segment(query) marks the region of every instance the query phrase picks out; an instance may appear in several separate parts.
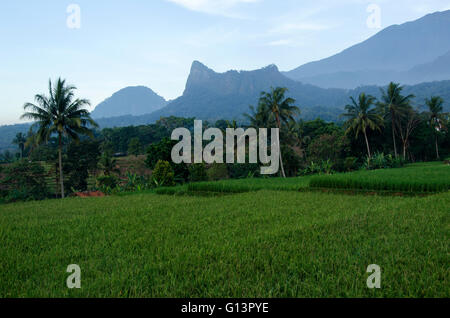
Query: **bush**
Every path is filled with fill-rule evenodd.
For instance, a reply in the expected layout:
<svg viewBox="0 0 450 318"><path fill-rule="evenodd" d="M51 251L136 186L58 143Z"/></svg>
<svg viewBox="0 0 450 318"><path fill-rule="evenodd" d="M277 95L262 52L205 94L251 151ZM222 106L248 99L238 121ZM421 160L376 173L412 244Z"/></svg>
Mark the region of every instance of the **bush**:
<svg viewBox="0 0 450 318"><path fill-rule="evenodd" d="M399 168L403 166L404 166L405 162L401 157L395 158L390 154L388 155L384 155L384 153L375 153L372 158L366 157L365 161L363 165L363 168L367 170L385 169L388 168Z"/></svg>
<svg viewBox="0 0 450 318"><path fill-rule="evenodd" d="M45 169L38 163L22 160L17 162L5 169L4 173L4 177L0 184L6 202L24 201L33 200L41 200L50 197L50 194L47 186Z"/></svg>
<svg viewBox="0 0 450 318"><path fill-rule="evenodd" d="M358 158L354 157L346 157L344 161L344 169L346 172L350 172L356 170L357 168L357 166Z"/></svg>
<svg viewBox="0 0 450 318"><path fill-rule="evenodd" d="M301 159L299 156L291 147L287 146L282 146L281 148L284 167L285 172L286 176L290 177L291 176L296 176L296 175L298 171L301 167Z"/></svg>
<svg viewBox="0 0 450 318"><path fill-rule="evenodd" d="M117 177L110 175L104 175L106 176L102 176L98 177L96 181L96 185L99 189L103 189L108 188L112 189L117 187L119 181Z"/></svg>
<svg viewBox="0 0 450 318"><path fill-rule="evenodd" d="M173 169L168 161L159 160L157 163L153 172L153 180L155 184L157 187L166 186L171 186L175 185L174 178L174 173Z"/></svg>
<svg viewBox="0 0 450 318"><path fill-rule="evenodd" d="M88 187L87 179L89 178L89 172L97 169L99 154L100 156L100 147L99 142L87 140L79 142L78 144L74 142L70 143L67 150L67 154L64 159L63 163L64 179L65 189L73 189L76 191L86 191Z"/></svg>
<svg viewBox="0 0 450 318"><path fill-rule="evenodd" d="M191 182L195 182L206 181L208 178L206 171L206 168L204 163L199 163L201 164L192 164L189 168L189 181Z"/></svg>
<svg viewBox="0 0 450 318"><path fill-rule="evenodd" d="M148 147L147 152L147 157L145 161L146 165L151 169L155 169L157 162L161 160L169 162L174 172L174 181L181 183L186 182L189 178L189 169L185 163L177 164L173 163L171 158L171 154L172 148L178 143L175 141L173 141L167 138L153 144Z"/></svg>
<svg viewBox="0 0 450 318"><path fill-rule="evenodd" d="M214 163L207 171L208 180L211 181L215 181L227 179L229 178L227 166L228 165L224 164Z"/></svg>
<svg viewBox="0 0 450 318"><path fill-rule="evenodd" d="M305 169L299 170L298 175L301 176L305 176L317 174L333 174L334 170L333 169L334 165L331 160L326 160L328 161L322 161L322 162L318 164L314 162L311 162Z"/></svg>
<svg viewBox="0 0 450 318"><path fill-rule="evenodd" d="M236 164L232 164L228 165L228 169L230 178L235 179L240 179L252 177L258 177L260 174L260 166L257 164L252 164L248 163L242 164L234 163Z"/></svg>

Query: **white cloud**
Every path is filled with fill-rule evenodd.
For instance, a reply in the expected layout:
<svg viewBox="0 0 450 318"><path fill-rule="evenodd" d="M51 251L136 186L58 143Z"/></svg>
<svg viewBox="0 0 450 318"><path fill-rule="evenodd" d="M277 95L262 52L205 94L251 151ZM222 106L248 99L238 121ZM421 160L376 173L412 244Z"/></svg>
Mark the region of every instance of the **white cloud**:
<svg viewBox="0 0 450 318"><path fill-rule="evenodd" d="M165 0L184 7L190 10L200 12L211 14L221 15L231 17L238 17L230 11L235 6L242 4L246 4L259 2L261 0Z"/></svg>

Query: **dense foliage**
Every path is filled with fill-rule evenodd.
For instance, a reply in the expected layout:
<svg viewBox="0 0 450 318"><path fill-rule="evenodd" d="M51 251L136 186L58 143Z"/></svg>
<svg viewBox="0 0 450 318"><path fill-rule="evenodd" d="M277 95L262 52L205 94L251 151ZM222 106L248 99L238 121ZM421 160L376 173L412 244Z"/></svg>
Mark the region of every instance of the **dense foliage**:
<svg viewBox="0 0 450 318"><path fill-rule="evenodd" d="M49 197L50 193L46 181L47 174L42 165L36 162L28 162L24 160L21 160L3 169L0 173L0 195L4 201L9 202L33 200L41 200Z"/></svg>

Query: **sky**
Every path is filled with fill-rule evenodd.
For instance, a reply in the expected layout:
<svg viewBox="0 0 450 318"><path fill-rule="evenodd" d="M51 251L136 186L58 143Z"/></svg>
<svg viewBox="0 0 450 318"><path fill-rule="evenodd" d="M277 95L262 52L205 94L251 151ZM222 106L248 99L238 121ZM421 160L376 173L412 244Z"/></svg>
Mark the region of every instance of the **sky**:
<svg viewBox="0 0 450 318"><path fill-rule="evenodd" d="M68 0L16 0L0 2L0 125L19 123L24 103L32 102L35 94L46 93L49 79L65 78L67 82L77 87L76 96L89 99L92 105L91 109L118 90L128 86L145 85L168 100L182 95L192 62L197 59L219 73L229 70L251 70L275 64L283 71L288 71L308 62L328 57L368 38L388 26L414 20L432 12L450 9L450 0L277 0Z"/></svg>

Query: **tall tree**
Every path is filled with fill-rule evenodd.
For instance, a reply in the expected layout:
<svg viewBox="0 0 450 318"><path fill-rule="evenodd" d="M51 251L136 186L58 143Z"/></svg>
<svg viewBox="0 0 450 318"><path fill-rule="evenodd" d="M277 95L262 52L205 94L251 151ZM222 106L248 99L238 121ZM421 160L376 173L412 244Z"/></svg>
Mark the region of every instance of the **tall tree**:
<svg viewBox="0 0 450 318"><path fill-rule="evenodd" d="M417 111L410 108L405 111L397 121L397 127L398 133L402 141L403 149L403 159L406 160L406 156L407 150L409 146L409 139L413 132L417 127L420 123L420 119L419 115Z"/></svg>
<svg viewBox="0 0 450 318"><path fill-rule="evenodd" d="M141 149L142 147L140 141L138 137L135 137L130 140L128 147L128 153L135 156L136 157L141 153Z"/></svg>
<svg viewBox="0 0 450 318"><path fill-rule="evenodd" d="M439 161L440 158L438 140L438 133L444 130L448 128L445 126L447 114L443 112L443 107L444 101L441 97L437 96L433 96L429 99L426 99L426 104L429 110L427 114L428 119L435 138L435 142L436 156Z"/></svg>
<svg viewBox="0 0 450 318"><path fill-rule="evenodd" d="M20 157L23 158L24 150L27 139L25 135L25 134L21 133L17 133L12 143L18 146L20 151Z"/></svg>
<svg viewBox="0 0 450 318"><path fill-rule="evenodd" d="M370 158L372 157L369 143L367 135L368 130L377 130L381 131L381 127L383 126L383 118L379 114L375 108L373 108L376 99L372 96L361 93L357 101L352 97L350 97L352 103L345 106L347 113L341 115L348 118L346 124L347 128L346 133L348 134L354 132L357 139L360 132L364 135L368 156Z"/></svg>
<svg viewBox="0 0 450 318"><path fill-rule="evenodd" d="M273 119L278 129L279 127L280 133L282 130L282 125L284 124L288 125L289 121L295 121L294 116L300 112L299 107L292 105L296 102L294 99L287 97L286 99L285 95L287 91L287 88L278 87L276 88L271 88L271 92L262 92L259 102L259 107L260 109L268 111L268 115L269 120ZM283 163L281 151L281 146L280 149L280 163L281 167L282 175L285 179L286 176Z"/></svg>
<svg viewBox="0 0 450 318"><path fill-rule="evenodd" d="M386 91L382 89L382 95L381 100L378 105L381 113L386 121L390 121L391 124L394 152L396 159L398 156L396 141L396 130L401 116L407 112L410 107L411 99L414 98L414 95L403 96L401 93L403 88L400 84L391 82L388 86Z"/></svg>
<svg viewBox="0 0 450 318"><path fill-rule="evenodd" d="M39 94L35 96L35 100L36 104L30 103L25 103L24 108L25 112L21 118L34 120L36 122L32 125L37 129L36 138L38 144L46 143L53 134L57 134L58 142L59 174L59 178L61 190L61 197L64 198L64 182L62 160L63 136L78 143L80 135L85 135L93 137L93 133L92 128L97 126L90 116L89 112L85 107L91 104L85 99L75 99L74 94L76 87L66 84L65 80L59 78L53 87L51 80L49 80L49 95Z"/></svg>

